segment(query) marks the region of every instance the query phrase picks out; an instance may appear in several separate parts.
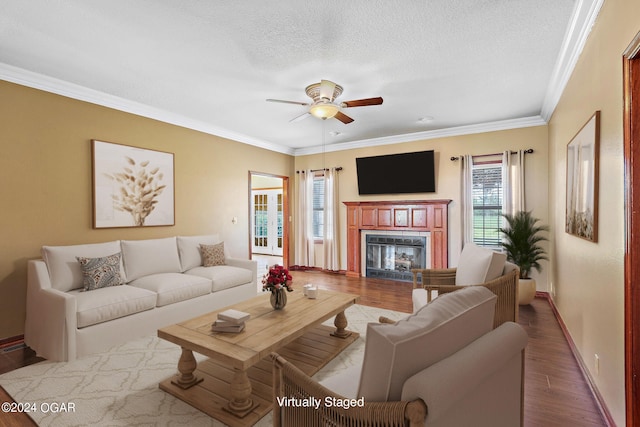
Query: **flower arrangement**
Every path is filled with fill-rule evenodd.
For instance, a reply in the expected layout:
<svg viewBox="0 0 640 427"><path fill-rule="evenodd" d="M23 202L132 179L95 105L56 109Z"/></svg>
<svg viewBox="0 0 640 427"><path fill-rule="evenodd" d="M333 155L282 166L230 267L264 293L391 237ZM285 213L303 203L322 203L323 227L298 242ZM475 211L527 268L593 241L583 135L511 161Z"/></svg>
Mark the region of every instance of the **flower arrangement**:
<svg viewBox="0 0 640 427"><path fill-rule="evenodd" d="M265 274L262 280L263 286L263 291L267 291L274 292L283 288L290 292L294 290L289 282L292 280L292 276L290 275L288 270L282 266L276 264L268 269L268 273Z"/></svg>

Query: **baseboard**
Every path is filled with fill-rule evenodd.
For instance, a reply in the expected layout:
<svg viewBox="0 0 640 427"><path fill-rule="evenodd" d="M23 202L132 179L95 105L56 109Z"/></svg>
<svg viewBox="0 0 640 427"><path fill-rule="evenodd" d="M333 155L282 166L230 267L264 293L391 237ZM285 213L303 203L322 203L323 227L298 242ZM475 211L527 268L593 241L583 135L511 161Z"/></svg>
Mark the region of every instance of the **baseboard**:
<svg viewBox="0 0 640 427"><path fill-rule="evenodd" d="M289 266L289 270L292 271L322 271L322 269L318 267L303 266L297 265L291 265L293 266Z"/></svg>
<svg viewBox="0 0 640 427"><path fill-rule="evenodd" d="M290 272L291 271L315 271L327 273L346 275L346 270L340 270L336 271L330 270L326 270L320 267L312 267L304 266L294 265L289 267Z"/></svg>
<svg viewBox="0 0 640 427"><path fill-rule="evenodd" d="M21 344L24 342L24 335L17 335L19 336L10 337L2 339L0 339L0 350L4 348Z"/></svg>
<svg viewBox="0 0 640 427"><path fill-rule="evenodd" d="M616 425L608 409L604 400L597 387L593 378L590 373L571 336L551 297L548 292L536 291L536 298L543 298L547 300L559 324L563 334L578 365L583 375L587 382L589 388L594 397L599 410L607 424L608 427L615 427Z"/></svg>

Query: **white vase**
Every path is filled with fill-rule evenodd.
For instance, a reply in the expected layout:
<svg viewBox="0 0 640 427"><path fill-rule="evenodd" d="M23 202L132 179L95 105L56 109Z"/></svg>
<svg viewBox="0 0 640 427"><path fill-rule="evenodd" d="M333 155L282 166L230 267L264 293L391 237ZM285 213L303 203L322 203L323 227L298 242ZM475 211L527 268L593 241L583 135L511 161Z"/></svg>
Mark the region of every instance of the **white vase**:
<svg viewBox="0 0 640 427"><path fill-rule="evenodd" d="M535 297L536 291L536 283L534 279L519 279L519 290L518 288L519 296L518 294L519 305L527 305L531 303Z"/></svg>

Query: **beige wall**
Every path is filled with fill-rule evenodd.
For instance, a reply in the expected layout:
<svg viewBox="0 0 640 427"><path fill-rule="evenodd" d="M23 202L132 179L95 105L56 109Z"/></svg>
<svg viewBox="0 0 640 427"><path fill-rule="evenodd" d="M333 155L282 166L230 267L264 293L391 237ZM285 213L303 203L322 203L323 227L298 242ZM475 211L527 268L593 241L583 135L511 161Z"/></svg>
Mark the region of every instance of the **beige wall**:
<svg viewBox="0 0 640 427"><path fill-rule="evenodd" d="M624 425L624 288L624 191L622 103L622 53L640 29L640 3L634 0L618 0L605 2L574 71L549 124L550 158L550 201L554 241L554 263L552 296L567 327L617 424ZM564 233L566 161L566 145L596 110L601 110L599 201L599 242L591 243ZM599 374L595 369L595 353L600 357Z"/></svg>
<svg viewBox="0 0 640 427"><path fill-rule="evenodd" d="M450 266L456 266L461 246L460 217L460 161L451 161L449 157L467 154L477 155L497 153L506 150L513 150L533 148L536 152L526 155L526 209L530 210L545 224L549 223L548 204L548 146L546 125L527 128L434 139L414 142L324 153L324 163L325 167L342 166L340 174L339 196L341 201L400 200L435 199L452 199L449 209L449 262ZM395 195L358 196L355 158L367 156L416 151L435 150L436 193ZM295 158L295 169L315 169L323 167L323 155L299 156ZM342 204L340 217L341 241L341 268L346 270L346 207ZM543 260L543 272L539 275L533 273L537 280L538 290L547 291L547 263ZM322 266L322 247L316 249L316 266Z"/></svg>
<svg viewBox="0 0 640 427"><path fill-rule="evenodd" d="M2 205L0 212L0 339L22 334L25 312L26 260L38 257L41 245L61 245L124 239L138 239L206 233L220 233L233 256L248 257L249 170L289 176L293 167L292 157L133 115L0 81L0 147L0 198ZM92 230L91 171L90 139L96 139L175 153L175 184L176 226L158 227ZM238 223L233 226L231 219L238 216Z"/></svg>

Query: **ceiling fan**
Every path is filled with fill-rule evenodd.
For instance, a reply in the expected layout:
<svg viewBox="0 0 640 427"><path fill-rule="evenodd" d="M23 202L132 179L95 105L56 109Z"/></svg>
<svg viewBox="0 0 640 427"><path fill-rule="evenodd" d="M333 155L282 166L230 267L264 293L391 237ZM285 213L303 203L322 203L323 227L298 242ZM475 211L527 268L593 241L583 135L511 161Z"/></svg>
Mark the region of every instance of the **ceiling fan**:
<svg viewBox="0 0 640 427"><path fill-rule="evenodd" d="M343 87L335 83L328 80L321 80L321 82L312 84L306 87L305 91L308 96L313 99L312 103L272 99L267 99L268 102L276 102L300 105L310 107L308 111L303 114L292 119L290 122L296 122L312 115L325 120L333 117L345 124L351 123L355 120L343 113L341 109L352 107L357 107L382 104L384 100L380 97L370 98L340 102L334 100L341 95L343 91Z"/></svg>

